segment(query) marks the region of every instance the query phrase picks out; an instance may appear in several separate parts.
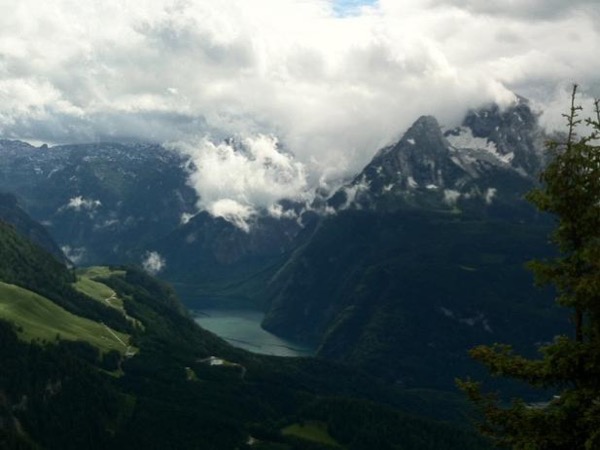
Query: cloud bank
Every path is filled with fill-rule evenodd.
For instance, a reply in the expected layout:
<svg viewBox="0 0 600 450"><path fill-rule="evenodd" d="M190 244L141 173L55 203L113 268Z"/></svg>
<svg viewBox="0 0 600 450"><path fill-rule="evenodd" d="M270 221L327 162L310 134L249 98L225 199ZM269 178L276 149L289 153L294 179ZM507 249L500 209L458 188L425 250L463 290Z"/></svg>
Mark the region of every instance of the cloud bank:
<svg viewBox="0 0 600 450"><path fill-rule="evenodd" d="M281 199L304 200L308 194L307 176L303 164L296 162L293 156L281 150L275 137L261 135L238 141L231 140L216 145L207 139L192 144L180 143L175 145L190 155L190 184L201 195L198 204L199 209L209 211L213 216L222 217L235 223L242 228L248 230L248 221L256 208L268 210Z"/></svg>
<svg viewBox="0 0 600 450"><path fill-rule="evenodd" d="M577 81L585 88L584 97L600 96L600 59L595 57L600 41L600 7L596 0L561 1L407 0L356 1L352 0L154 0L56 1L21 0L17 3L0 2L0 136L58 143L126 139L175 142L190 155L197 170L190 180L200 193L200 206L224 217L234 210L239 217L250 214L253 205L270 206L280 194L298 198L309 187L360 171L378 148L393 141L421 114L435 114L446 126L456 123L467 109L492 101L511 102L513 91L532 99L541 108L545 108L544 123L555 126L571 83ZM232 137L245 144L245 152L233 151L223 139Z"/></svg>

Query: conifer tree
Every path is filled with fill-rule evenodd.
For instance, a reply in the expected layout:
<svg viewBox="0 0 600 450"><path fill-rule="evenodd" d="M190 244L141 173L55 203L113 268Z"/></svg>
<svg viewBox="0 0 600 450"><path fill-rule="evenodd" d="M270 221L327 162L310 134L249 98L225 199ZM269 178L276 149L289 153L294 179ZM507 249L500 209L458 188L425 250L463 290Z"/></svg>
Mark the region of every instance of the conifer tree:
<svg viewBox="0 0 600 450"><path fill-rule="evenodd" d="M573 335L556 336L553 342L540 348L540 356L533 360L516 354L509 345L480 346L470 351L471 356L485 365L493 376L509 377L555 393L548 402L532 405L520 399L513 399L510 405L502 404L497 395L482 392L481 384L473 381L458 381L459 385L483 413L482 431L501 445L518 450L555 450L600 449L600 148L597 143L600 136L600 101L595 101L595 117L583 121L579 118L581 110L576 101L577 86L573 87L570 112L564 115L567 121L566 142L552 142L547 145L552 159L540 176L541 186L529 194L530 201L540 210L555 215L557 224L551 238L559 253L556 258L530 263L538 282L552 284L557 292L556 302L572 312ZM577 136L579 127L585 127L587 135Z"/></svg>

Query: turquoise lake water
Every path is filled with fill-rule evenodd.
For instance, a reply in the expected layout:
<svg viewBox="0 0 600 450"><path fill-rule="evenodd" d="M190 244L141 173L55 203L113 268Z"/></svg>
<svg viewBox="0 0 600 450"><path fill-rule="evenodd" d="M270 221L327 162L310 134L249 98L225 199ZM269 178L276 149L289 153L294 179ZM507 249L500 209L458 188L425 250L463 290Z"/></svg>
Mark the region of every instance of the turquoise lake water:
<svg viewBox="0 0 600 450"><path fill-rule="evenodd" d="M264 316L261 312L250 310L203 309L193 311L195 320L200 326L224 339L234 346L256 353L280 356L310 356L315 353L310 349L278 337L261 328L260 324Z"/></svg>

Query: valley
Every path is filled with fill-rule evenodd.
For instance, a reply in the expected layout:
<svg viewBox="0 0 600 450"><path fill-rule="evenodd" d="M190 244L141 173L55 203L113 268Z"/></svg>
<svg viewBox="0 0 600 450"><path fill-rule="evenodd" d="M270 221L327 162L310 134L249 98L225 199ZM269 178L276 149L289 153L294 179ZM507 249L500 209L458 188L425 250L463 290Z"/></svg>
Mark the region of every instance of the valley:
<svg viewBox="0 0 600 450"><path fill-rule="evenodd" d="M600 0L551 1L413 0L56 0L0 2L0 450L513 450L600 450L600 62Z"/></svg>
<svg viewBox="0 0 600 450"><path fill-rule="evenodd" d="M253 442L252 448L367 448L359 442L377 441L382 450L396 442L413 442L406 448L487 449L488 444L472 435L469 407L456 389L455 378L482 374L466 352L474 345L508 341L527 355L567 327L562 312L551 303L552 292L536 288L525 266L529 260L553 255L547 240L552 221L532 209L523 198L544 163L539 147L543 134L525 100L505 110L492 106L468 114L459 130L444 130L434 117L420 117L394 145L381 149L362 171L327 194L321 193L304 202L281 200L275 210L257 210L247 223L198 211L185 156L152 144L98 144L38 148L15 141L0 141L0 188L13 194L0 198L0 214L10 225L5 238L7 248L17 247L6 259L22 265L23 272L0 266L6 299L0 314L20 326L30 345L39 345L34 336L61 348L71 339L92 345L86 364L104 369L119 381L108 390L136 400L133 408L112 404L124 417L120 430L145 430L156 421L181 425L181 417L193 414L179 445L187 449L187 438L201 435L214 441L215 448L232 448L242 442ZM105 438L119 448L131 442L126 433ZM44 251L19 239L33 236ZM158 430L153 435L157 443L169 438ZM150 449L156 443L135 433ZM508 386L508 392L524 392L521 388ZM29 311L49 311L39 318ZM370 423L371 429L347 425ZM199 415L200 405L213 412Z"/></svg>
<svg viewBox="0 0 600 450"><path fill-rule="evenodd" d="M565 328L560 312L552 306L550 292L537 289L524 267L528 260L550 256L546 238L551 229L551 220L533 210L523 197L534 185L545 158L541 148L545 135L526 99L518 98L513 107L502 109L493 104L468 112L459 128L446 129L432 116L419 117L394 145L380 149L360 173L331 192L315 194L308 202L280 200L275 211L257 209L245 228L235 221L197 210L197 194L189 187L190 163L183 154L150 144L93 144L37 148L14 140L0 142L0 189L13 191L22 207L43 224L76 266L113 263L140 265L173 284L188 310L205 312L196 321L234 344L250 350L286 355L313 349L318 356L356 366L411 388L453 389L455 377L476 370L465 351L476 344L508 340L527 353ZM110 291L101 291L90 278L79 282L79 290L99 300L112 303ZM233 151L248 152L241 142L231 142ZM535 323L532 327L514 329L513 323ZM449 365L454 368L452 373L440 369ZM122 304L112 304L117 310L123 312Z"/></svg>
<svg viewBox="0 0 600 450"><path fill-rule="evenodd" d="M35 449L88 449L165 448L195 448L198 441L202 448L232 449L252 441L252 448L299 450L307 448L363 448L360 441L408 442L410 447L421 445L424 436L433 450L443 441L445 448L487 450L487 444L462 426L450 426L431 419L414 418L402 411L410 404L412 394L390 389L375 378L345 367L309 358L285 358L259 355L235 348L194 324L170 287L138 269L125 267L94 267L73 273L65 266L55 263L49 254L13 231L11 226L0 223L0 249L5 257L0 262L0 276L23 287L0 283L0 425L0 443L4 448ZM357 424L376 413L379 425L396 430L397 435L357 428L346 429L348 422ZM59 291L65 307L78 312L72 313L36 292L46 292L51 299ZM297 426L297 422L320 423L316 434ZM123 351L126 340L135 347L135 352ZM111 332L105 322L116 328ZM346 416L343 425L337 421Z"/></svg>

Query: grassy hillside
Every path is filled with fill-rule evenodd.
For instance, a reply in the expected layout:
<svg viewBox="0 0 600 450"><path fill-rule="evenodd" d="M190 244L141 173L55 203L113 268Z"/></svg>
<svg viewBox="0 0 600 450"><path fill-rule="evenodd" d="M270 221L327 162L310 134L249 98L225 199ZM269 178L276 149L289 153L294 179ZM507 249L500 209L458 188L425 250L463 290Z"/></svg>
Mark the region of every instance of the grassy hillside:
<svg viewBox="0 0 600 450"><path fill-rule="evenodd" d="M131 331L132 325L120 312L101 304L97 301L77 291L71 284L76 281L75 274L50 254L23 237L10 225L0 221L0 275L0 281L16 285L36 293L48 299L72 313L99 322L103 322L112 328L126 333Z"/></svg>
<svg viewBox="0 0 600 450"><path fill-rule="evenodd" d="M19 326L20 332L20 337L29 341L36 339L51 342L55 341L58 337L65 340L83 340L105 352L115 350L124 354L128 347L130 336L116 331L100 323L74 315L41 296L17 286L0 282L0 318L13 322Z"/></svg>

